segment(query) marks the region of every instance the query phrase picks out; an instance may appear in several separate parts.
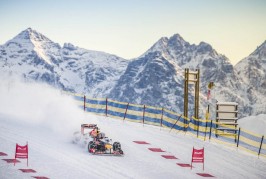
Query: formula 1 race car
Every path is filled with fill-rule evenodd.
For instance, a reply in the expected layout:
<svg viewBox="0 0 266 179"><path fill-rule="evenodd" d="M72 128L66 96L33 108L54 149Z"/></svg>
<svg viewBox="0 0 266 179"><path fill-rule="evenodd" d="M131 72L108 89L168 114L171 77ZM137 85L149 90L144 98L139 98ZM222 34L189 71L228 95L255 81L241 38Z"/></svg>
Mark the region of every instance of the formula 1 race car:
<svg viewBox="0 0 266 179"><path fill-rule="evenodd" d="M124 153L121 148L121 144L118 142L114 142L112 145L112 140L105 136L105 133L100 132L100 130L97 125L98 124L82 124L81 126L81 130L73 133L73 143L77 143L82 145L82 147L87 146L88 146L88 152L95 155L105 155L118 156L122 156ZM88 131L86 130L91 129Z"/></svg>
<svg viewBox="0 0 266 179"><path fill-rule="evenodd" d="M112 140L110 140L106 137L103 139L99 138L95 138L94 140L89 142L88 147L88 152L93 154L96 155L107 155L116 156L120 156L124 155L124 153L121 148L121 144L118 142L111 143Z"/></svg>

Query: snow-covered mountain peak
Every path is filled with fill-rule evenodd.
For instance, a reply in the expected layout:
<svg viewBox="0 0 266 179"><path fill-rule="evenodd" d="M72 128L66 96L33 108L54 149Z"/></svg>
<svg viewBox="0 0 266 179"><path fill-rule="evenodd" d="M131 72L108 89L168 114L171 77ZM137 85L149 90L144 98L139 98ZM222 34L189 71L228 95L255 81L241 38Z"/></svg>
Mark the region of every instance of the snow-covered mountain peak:
<svg viewBox="0 0 266 179"><path fill-rule="evenodd" d="M163 37L159 39L147 52L144 53L146 54L151 52L162 51L162 49L166 49L167 47L168 42L168 38L167 37Z"/></svg>
<svg viewBox="0 0 266 179"><path fill-rule="evenodd" d="M208 51L213 50L212 46L209 44L205 42L200 42L200 45L199 43L198 48L202 48Z"/></svg>
<svg viewBox="0 0 266 179"><path fill-rule="evenodd" d="M66 49L71 50L69 51L76 50L77 50L77 47L70 43L64 43L63 48Z"/></svg>
<svg viewBox="0 0 266 179"><path fill-rule="evenodd" d="M169 38L165 37L160 38L149 50L144 53L141 57L143 57L148 54L152 52L158 52L165 58L169 60L170 60L181 54L185 51L186 51L190 48L193 48L194 46L195 45L191 45L186 41L178 34L175 34Z"/></svg>
<svg viewBox="0 0 266 179"><path fill-rule="evenodd" d="M266 49L266 39L257 49L257 50Z"/></svg>
<svg viewBox="0 0 266 179"><path fill-rule="evenodd" d="M262 60L266 61L266 40L258 47L257 48L251 55L256 56L258 56L259 59Z"/></svg>
<svg viewBox="0 0 266 179"><path fill-rule="evenodd" d="M249 73L252 71L258 71L258 69L264 69L266 74L266 39L261 45L257 47L258 48L247 57L238 62L235 66L235 70L239 73L238 74L245 72L245 73ZM253 68L253 70L250 70L250 68Z"/></svg>
<svg viewBox="0 0 266 179"><path fill-rule="evenodd" d="M31 34L30 36L32 29L30 28L27 29L21 32L16 36L12 39L11 40L11 41L16 40L30 40L30 38Z"/></svg>
<svg viewBox="0 0 266 179"><path fill-rule="evenodd" d="M30 28L27 29L23 32L27 33L31 41L37 41L48 42L46 41L50 42L51 40L47 38L47 37L40 33L39 33L36 31Z"/></svg>
<svg viewBox="0 0 266 179"><path fill-rule="evenodd" d="M171 46L180 47L189 46L190 44L186 41L178 34L174 34L173 36L169 38L169 40L168 45Z"/></svg>
<svg viewBox="0 0 266 179"><path fill-rule="evenodd" d="M30 40L32 42L39 42L37 41L46 42L52 42L52 41L42 34L36 31L31 28L27 28L27 29L23 31L16 36L12 39L9 41L28 41Z"/></svg>
<svg viewBox="0 0 266 179"><path fill-rule="evenodd" d="M17 45L17 48L19 48L23 46L24 48L26 47L28 49L33 47L33 44L30 39L31 38L31 34L32 33L28 32L32 30L27 29L21 32L13 38L5 43L4 46L9 47L9 48L14 50Z"/></svg>
<svg viewBox="0 0 266 179"><path fill-rule="evenodd" d="M200 43L197 47L197 52L200 53L206 54L207 53L211 55L212 56L218 55L218 54L213 48L211 45L205 42L200 42Z"/></svg>
<svg viewBox="0 0 266 179"><path fill-rule="evenodd" d="M6 47L6 51L10 53L16 53L18 57L19 56L24 59L27 56L31 54L32 55L36 54L39 58L41 60L45 63L49 65L53 64L51 63L57 61L57 56L59 56L60 45L56 43L55 43L48 38L42 34L36 31L31 28L27 28L27 29L23 31L16 36L12 39L6 42L4 45ZM42 61L37 60L38 64Z"/></svg>

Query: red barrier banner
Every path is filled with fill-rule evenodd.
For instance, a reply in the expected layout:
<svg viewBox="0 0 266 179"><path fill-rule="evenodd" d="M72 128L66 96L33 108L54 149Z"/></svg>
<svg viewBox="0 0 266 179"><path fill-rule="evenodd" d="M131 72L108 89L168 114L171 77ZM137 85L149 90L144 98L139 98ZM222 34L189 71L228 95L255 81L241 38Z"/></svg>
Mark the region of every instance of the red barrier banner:
<svg viewBox="0 0 266 179"><path fill-rule="evenodd" d="M203 171L204 169L204 148L200 149L196 149L193 147L192 155L191 166L191 170L192 168L192 163L203 163Z"/></svg>
<svg viewBox="0 0 266 179"><path fill-rule="evenodd" d="M16 145L15 158L14 163L14 167L16 163L16 161L17 158L23 159L27 159L27 167L28 165L28 142L25 146L21 146L17 144Z"/></svg>

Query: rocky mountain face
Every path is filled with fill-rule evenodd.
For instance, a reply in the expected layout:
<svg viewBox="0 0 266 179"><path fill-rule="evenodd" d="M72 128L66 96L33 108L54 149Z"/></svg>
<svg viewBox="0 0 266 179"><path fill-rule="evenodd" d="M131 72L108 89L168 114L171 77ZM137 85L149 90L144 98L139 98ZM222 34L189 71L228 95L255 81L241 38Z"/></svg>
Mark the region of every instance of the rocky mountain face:
<svg viewBox="0 0 266 179"><path fill-rule="evenodd" d="M234 92L238 90L239 85L239 81L229 60L224 56L217 53L209 44L202 42L198 45L187 43L180 35L176 34L169 38L162 38L156 43L145 53L140 57L134 60L129 64L127 69L109 95L121 101L130 101L134 103L160 106L170 108L181 113L183 112L183 107L184 69L188 67L191 71L198 69L200 70L200 81L201 95L200 104L201 108L199 114L203 115L207 106L206 93L207 95L207 84L212 81L217 85L215 98L218 100L227 101L241 101L238 96ZM194 102L194 86L190 85L189 107L191 112L193 112Z"/></svg>
<svg viewBox="0 0 266 179"><path fill-rule="evenodd" d="M30 28L28 28L0 47L0 59L1 73L6 73L21 76L27 81L35 81L44 82L61 89L77 93L88 94L92 97L105 97L110 89L119 78L125 70L129 61L114 55L109 54L102 52L92 51L80 48L66 42L62 48L59 44L53 42L43 35Z"/></svg>
<svg viewBox="0 0 266 179"><path fill-rule="evenodd" d="M212 111L215 111L215 105L216 101L239 102L239 116L255 115L262 113L266 113L266 79L266 41L252 53L252 54L241 61L234 67L226 57L216 52L209 44L202 42L198 45L187 43L178 33L169 38L163 37L142 55L139 58L128 60L104 52L92 51L80 48L66 42L62 47L58 44L53 42L43 35L30 28L24 31L0 47L0 61L1 73L18 75L22 77L27 81L39 81L44 82L61 89L77 93L85 94L90 97L106 97L121 101L167 108L182 113L183 107L184 69L188 68L192 70L200 69L200 116L204 115L207 104L206 96L208 83L212 81L215 85L210 103L212 107ZM190 84L189 89L190 94L189 99L189 115L193 115L194 86Z"/></svg>
<svg viewBox="0 0 266 179"><path fill-rule="evenodd" d="M53 64L58 64L59 60L59 51L60 47L58 44L54 43L44 36L30 29L28 29L17 35L17 36L0 47L0 54L1 72L7 71L6 72L18 74L22 75L26 79L31 79L39 81L44 81L50 84L54 84L58 79L58 75L55 71Z"/></svg>
<svg viewBox="0 0 266 179"><path fill-rule="evenodd" d="M61 50L62 61L60 64L60 82L64 84L66 87L71 89L75 92L86 94L91 97L106 97L111 89L119 78L124 72L130 60L126 60L114 55L111 55L103 52L93 51L83 49L76 47L71 44L64 44L64 46Z"/></svg>
<svg viewBox="0 0 266 179"><path fill-rule="evenodd" d="M128 66L126 71L120 78L110 93L110 97L119 101L129 102L137 104L144 104L154 106L171 108L176 110L176 106L182 106L183 102L182 97L183 90L182 85L182 71L180 67L173 63L169 61L159 52L153 52L147 54L140 58L133 60Z"/></svg>
<svg viewBox="0 0 266 179"><path fill-rule="evenodd" d="M245 100L248 111L248 115L255 115L259 114L264 113L266 112L266 40L263 44L258 47L255 51L235 65L235 70L242 82L241 88L244 100Z"/></svg>

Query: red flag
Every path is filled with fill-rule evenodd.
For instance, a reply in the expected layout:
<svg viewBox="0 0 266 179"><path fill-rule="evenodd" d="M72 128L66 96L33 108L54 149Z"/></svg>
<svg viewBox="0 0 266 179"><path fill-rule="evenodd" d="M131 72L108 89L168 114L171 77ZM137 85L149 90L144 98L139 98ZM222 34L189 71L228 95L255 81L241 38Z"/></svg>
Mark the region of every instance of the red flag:
<svg viewBox="0 0 266 179"><path fill-rule="evenodd" d="M25 159L27 159L27 167L28 165L28 142L25 146L21 146L17 144L16 145L15 158L14 163L14 167L16 163L16 158Z"/></svg>
<svg viewBox="0 0 266 179"><path fill-rule="evenodd" d="M203 171L204 169L204 147L201 149L196 149L193 147L192 155L191 166L191 170L192 168L192 163L203 163Z"/></svg>

